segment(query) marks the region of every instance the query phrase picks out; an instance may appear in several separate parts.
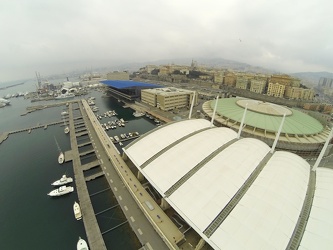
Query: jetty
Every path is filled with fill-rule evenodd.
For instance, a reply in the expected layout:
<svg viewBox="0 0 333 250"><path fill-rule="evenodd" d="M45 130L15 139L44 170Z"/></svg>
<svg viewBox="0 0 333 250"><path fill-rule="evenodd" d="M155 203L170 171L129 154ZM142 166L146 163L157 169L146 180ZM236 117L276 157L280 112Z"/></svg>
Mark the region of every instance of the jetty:
<svg viewBox="0 0 333 250"><path fill-rule="evenodd" d="M84 119L88 129L90 137L94 139L94 146L99 154L99 160L108 182L112 190L132 229L135 233L144 248L153 249L179 249L177 244L184 240L184 235L149 194L124 161L116 147L102 127L100 123L86 101L82 100L83 106L81 110L81 114ZM150 204L149 208L146 204Z"/></svg>
<svg viewBox="0 0 333 250"><path fill-rule="evenodd" d="M6 133L0 133L0 144L8 138L9 133L5 132Z"/></svg>
<svg viewBox="0 0 333 250"><path fill-rule="evenodd" d="M63 123L63 121L58 121L54 122L45 124L41 124L34 126L20 129L14 130L7 132L0 133L0 144L4 141L10 136L8 135L24 132L26 132L30 134L32 131L33 130L41 128L46 129L48 129L46 128L53 125L57 125Z"/></svg>
<svg viewBox="0 0 333 250"><path fill-rule="evenodd" d="M81 209L83 215L83 219L84 225L90 248L90 249L103 250L107 249L98 224L93 207L92 206L88 190L86 183L86 179L83 173L77 141L77 136L75 132L75 128L72 103L69 103L69 119L70 137L71 151L66 155L70 155L72 160L75 179L76 188Z"/></svg>

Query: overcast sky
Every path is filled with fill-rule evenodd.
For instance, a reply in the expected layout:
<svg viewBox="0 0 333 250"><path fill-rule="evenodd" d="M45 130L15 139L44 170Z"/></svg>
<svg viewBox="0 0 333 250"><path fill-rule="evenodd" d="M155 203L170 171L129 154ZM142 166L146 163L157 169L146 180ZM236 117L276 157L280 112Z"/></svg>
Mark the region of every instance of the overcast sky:
<svg viewBox="0 0 333 250"><path fill-rule="evenodd" d="M306 71L326 71L333 72L333 0L176 0L16 0L0 0L0 82L34 77L36 70L42 75L64 73L79 69L87 69L103 66L107 67L128 62L142 62L166 59L185 58L223 58L247 63L287 73Z"/></svg>

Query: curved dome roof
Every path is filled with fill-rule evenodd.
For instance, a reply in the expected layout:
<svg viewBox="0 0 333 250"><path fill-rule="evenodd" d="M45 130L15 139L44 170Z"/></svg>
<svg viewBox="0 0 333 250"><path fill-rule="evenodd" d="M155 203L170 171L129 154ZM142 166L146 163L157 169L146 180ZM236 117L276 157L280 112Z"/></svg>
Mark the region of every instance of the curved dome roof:
<svg viewBox="0 0 333 250"><path fill-rule="evenodd" d="M245 107L248 106L244 123L248 126L272 132L277 132L281 123L283 114L286 114L286 118L281 132L290 135L312 135L320 133L325 129L319 121L308 115L297 110L270 103L250 99L228 98L218 99L217 110L217 114L218 114L226 119L240 123L242 119ZM211 109L214 109L216 100L210 102Z"/></svg>
<svg viewBox="0 0 333 250"><path fill-rule="evenodd" d="M228 128L210 126L206 120L199 119L182 121L162 126L126 147L124 151L144 176L165 199L187 222L193 228L215 249L285 249L293 237L293 233L303 212L303 206L306 202L311 201L313 196L307 196L308 190L315 190L313 204L308 223L300 246L308 249L313 239L317 249L322 249L333 244L332 238L327 234L333 230L332 216L333 198L330 194L333 190L333 170L318 168L316 182L309 182L315 175L311 171L309 163L300 157L292 153L281 151L271 153L268 145L257 139L249 138L237 139L237 133Z"/></svg>

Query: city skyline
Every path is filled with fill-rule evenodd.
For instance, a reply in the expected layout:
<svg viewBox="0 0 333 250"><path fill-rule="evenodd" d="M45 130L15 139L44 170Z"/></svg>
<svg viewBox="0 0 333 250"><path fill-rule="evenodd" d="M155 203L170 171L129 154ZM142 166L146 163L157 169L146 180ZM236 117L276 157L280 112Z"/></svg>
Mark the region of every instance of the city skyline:
<svg viewBox="0 0 333 250"><path fill-rule="evenodd" d="M35 71L41 72L46 75L100 67L110 67L128 63L136 63L179 58L222 58L287 73L310 71L333 71L331 37L330 10L333 4L327 0L313 1L299 1L291 3L287 1L269 2L256 0L251 2L235 1L222 2L215 0L207 2L179 1L151 1L139 2L131 0L109 2L104 0L96 1L46 2L39 0L32 0L28 2L1 0L0 5L0 31L3 35L0 50L3 59L0 64L1 82L34 77Z"/></svg>

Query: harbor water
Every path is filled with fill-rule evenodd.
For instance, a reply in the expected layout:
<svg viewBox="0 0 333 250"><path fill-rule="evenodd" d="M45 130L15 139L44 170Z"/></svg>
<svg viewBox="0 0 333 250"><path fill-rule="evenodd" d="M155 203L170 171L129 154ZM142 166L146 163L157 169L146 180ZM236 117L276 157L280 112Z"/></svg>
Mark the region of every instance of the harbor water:
<svg viewBox="0 0 333 250"><path fill-rule="evenodd" d="M78 200L74 185L74 192L57 198L52 198L46 195L54 188L49 184L58 179L64 174L74 177L72 163L70 162L59 165L57 161L58 153L57 142L62 151L70 150L69 136L64 133L64 127L61 123L56 125L48 126L47 129L41 128L9 135L8 139L0 143L0 202L1 206L0 213L0 249L76 249L76 244L80 236L87 240L82 219L78 221L74 218L73 207L74 202ZM101 231L106 232L103 236L107 249L139 249L140 245L126 220L111 191L109 190L91 197L95 213L106 211L96 215ZM53 101L31 103L29 99L19 97L10 99L11 105L0 109L0 133L61 121L61 112L67 109L65 105L57 107L47 108L22 116L26 111L26 107L30 106L53 103ZM114 98L104 97L102 92L91 90L85 98L93 96L101 114L109 110L115 110L118 116L110 118L103 118L102 122L123 118L127 126L106 132L111 136L137 131L142 134L155 128L154 122L144 117L134 118L132 109L123 107L123 103ZM24 84L10 88L0 90L0 98L10 93L34 91L34 81L29 81ZM109 187L104 177L102 177L87 183L89 193L93 194ZM121 146L117 145L119 152L131 139ZM113 231L108 230L124 223Z"/></svg>

